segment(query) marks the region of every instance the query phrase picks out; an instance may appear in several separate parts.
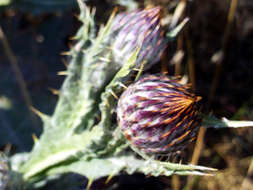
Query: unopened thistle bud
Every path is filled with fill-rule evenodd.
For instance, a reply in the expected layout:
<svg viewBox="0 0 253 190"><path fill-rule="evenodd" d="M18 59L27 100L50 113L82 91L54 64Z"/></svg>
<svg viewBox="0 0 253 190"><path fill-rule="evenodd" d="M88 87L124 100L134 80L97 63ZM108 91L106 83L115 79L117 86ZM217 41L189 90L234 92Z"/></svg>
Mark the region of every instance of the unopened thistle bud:
<svg viewBox="0 0 253 190"><path fill-rule="evenodd" d="M187 86L180 84L178 79L171 79L165 76L149 75L139 80L135 83L129 86L125 92L121 96L118 103L117 111L118 123L126 138L130 141L131 145L148 154L165 154L177 152L185 148L185 145L194 140L196 136L199 126L201 120L199 116L199 107L197 104L200 99L187 91Z"/></svg>
<svg viewBox="0 0 253 190"><path fill-rule="evenodd" d="M113 24L113 30L116 35L113 39L112 45L114 61L121 66L125 63L131 55L135 49L141 47L136 63L136 66L139 67L144 60L148 62L143 69L147 69L155 63L160 60L161 55L166 46L166 41L163 36L163 32L161 27L160 14L160 9L161 8L157 7L149 9L145 9L141 11L135 11L128 13L122 13L115 17Z"/></svg>

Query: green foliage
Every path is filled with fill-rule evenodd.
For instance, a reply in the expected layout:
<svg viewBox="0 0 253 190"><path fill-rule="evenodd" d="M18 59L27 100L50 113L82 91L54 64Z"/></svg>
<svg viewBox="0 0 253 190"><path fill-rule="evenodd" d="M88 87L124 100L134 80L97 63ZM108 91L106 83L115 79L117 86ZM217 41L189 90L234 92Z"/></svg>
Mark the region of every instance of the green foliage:
<svg viewBox="0 0 253 190"><path fill-rule="evenodd" d="M86 22L84 25L88 32L83 34L82 37L71 52L72 60L68 69L68 75L62 87L60 97L54 113L52 117L42 115L42 119L44 123L44 131L39 140L35 145L29 160L22 168L25 179L30 177L54 165L67 160L85 154L88 158L91 153L89 147L103 135L103 129L96 127L90 128L93 124L96 116L99 96L102 90L108 81L108 76L105 72L112 72L108 70L108 62L101 62L98 56L104 50L101 46L101 43L106 43L105 39L108 34L108 27L110 27L110 21L97 38L92 41L92 33L89 32L94 30L88 28L92 27L92 17L87 10L86 15Z"/></svg>

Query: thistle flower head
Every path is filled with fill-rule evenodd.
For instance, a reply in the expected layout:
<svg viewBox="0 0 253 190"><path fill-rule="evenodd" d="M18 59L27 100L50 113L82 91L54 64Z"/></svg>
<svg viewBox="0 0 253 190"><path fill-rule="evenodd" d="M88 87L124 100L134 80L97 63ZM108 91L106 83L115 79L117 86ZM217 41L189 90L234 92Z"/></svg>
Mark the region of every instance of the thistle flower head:
<svg viewBox="0 0 253 190"><path fill-rule="evenodd" d="M116 34L112 47L114 60L117 64L122 65L127 61L131 54L137 47L141 47L137 60L137 66L138 68L145 59L148 63L144 68L147 69L159 60L162 53L166 46L166 40L164 40L160 20L160 10L159 6L154 8L135 11L128 13L122 13L115 17L113 24L113 30Z"/></svg>
<svg viewBox="0 0 253 190"><path fill-rule="evenodd" d="M196 136L196 133L199 127L200 119L198 115L199 111L197 103L200 98L195 96L187 91L187 87L179 83L179 79L171 79L165 76L148 75L128 87L126 91L122 94L119 100L117 109L118 123L125 136L133 146L139 149L143 152L148 153L160 154L165 153L172 153L183 149L186 144L194 140Z"/></svg>

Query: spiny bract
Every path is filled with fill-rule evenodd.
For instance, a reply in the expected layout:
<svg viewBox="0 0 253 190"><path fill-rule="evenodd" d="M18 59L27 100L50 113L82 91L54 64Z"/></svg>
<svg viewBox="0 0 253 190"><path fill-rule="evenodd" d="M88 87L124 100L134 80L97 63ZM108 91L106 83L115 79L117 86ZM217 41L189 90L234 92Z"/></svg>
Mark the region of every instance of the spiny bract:
<svg viewBox="0 0 253 190"><path fill-rule="evenodd" d="M145 65L144 69L146 69L156 62L160 60L161 55L166 46L166 40L163 35L164 33L161 27L160 10L159 6L154 8L134 11L129 13L122 13L116 16L113 22L112 29L116 35L113 39L112 47L114 60L117 64L122 66L128 59L134 50L141 47L136 63L137 67L140 67L141 63L145 60L149 63Z"/></svg>
<svg viewBox="0 0 253 190"><path fill-rule="evenodd" d="M179 79L171 79L165 76L148 75L144 77L128 87L126 91L121 96L118 103L117 111L118 123L126 138L130 141L131 145L148 154L164 154L173 153L182 150L186 144L194 140L199 127L200 122L198 101L201 99L187 91L188 87L179 83Z"/></svg>

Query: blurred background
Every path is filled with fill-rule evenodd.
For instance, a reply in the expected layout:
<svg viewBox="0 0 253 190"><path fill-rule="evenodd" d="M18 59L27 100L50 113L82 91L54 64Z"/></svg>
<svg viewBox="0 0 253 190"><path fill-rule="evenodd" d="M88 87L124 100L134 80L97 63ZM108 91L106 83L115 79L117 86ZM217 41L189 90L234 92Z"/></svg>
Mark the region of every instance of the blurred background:
<svg viewBox="0 0 253 190"><path fill-rule="evenodd" d="M105 23L115 6L121 11L152 6L161 6L164 23L164 27L168 29L171 25L176 10L180 15L176 17L180 21L187 17L191 18L188 24L178 36L170 41L161 61L158 65L154 66L156 71L167 71L169 75L187 75L196 94L202 96L203 109L204 113L212 113L216 116L239 120L253 120L253 4L253 0L158 0L154 1L148 0L114 0L86 0L87 6L96 7L96 22L98 26ZM65 54L75 42L71 39L77 31L81 24L76 17L79 12L76 0L0 0L0 150L7 152L11 155L18 152L30 151L33 144L33 139L42 132L41 121L31 111L32 107L46 114L52 114L57 100L57 93L64 79L64 71L69 58ZM104 184L106 179L96 180L90 189L152 189L177 190L181 189L236 190L240 189L245 190L249 187L249 177L253 175L253 129L227 129L217 130L213 129L201 130L196 146L189 147L182 156L183 162L197 164L220 169L215 177L161 177L157 178L136 174L132 176L123 175L114 177L108 184ZM70 173L59 180L53 181L42 189L84 189L87 182L84 178Z"/></svg>

